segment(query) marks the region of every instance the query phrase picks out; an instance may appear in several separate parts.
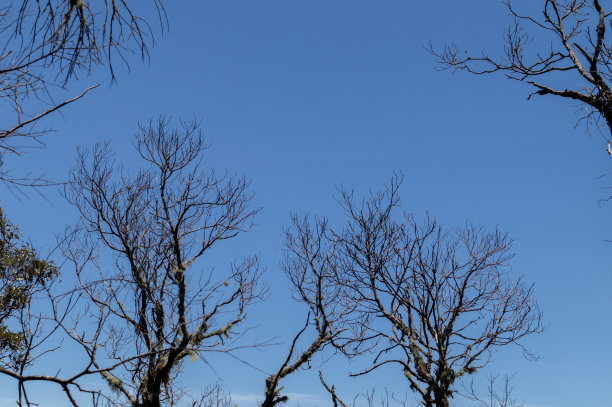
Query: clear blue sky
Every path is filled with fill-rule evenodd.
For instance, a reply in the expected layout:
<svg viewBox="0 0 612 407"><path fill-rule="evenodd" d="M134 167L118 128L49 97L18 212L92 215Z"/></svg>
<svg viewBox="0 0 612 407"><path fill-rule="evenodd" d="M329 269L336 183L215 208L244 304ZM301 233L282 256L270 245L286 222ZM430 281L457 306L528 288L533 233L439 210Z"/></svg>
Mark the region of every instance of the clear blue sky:
<svg viewBox="0 0 612 407"><path fill-rule="evenodd" d="M433 59L424 49L430 39L437 46L454 41L476 51L483 49L500 50L502 30L510 21L500 1L380 2L355 0L271 1L233 1L167 2L170 31L158 40L149 65L133 60L130 73L119 70L117 86L108 86L108 73L101 71L74 84L72 91L100 82L104 85L44 123L57 131L46 138L47 147L10 162L11 166L64 180L78 145L89 146L102 139L110 139L123 158L131 158L130 138L138 123L157 113L200 118L211 146L209 164L243 173L252 180L256 204L265 208L257 219L258 227L228 249L227 255L260 253L273 290L271 299L249 314L261 337L288 334L302 322L303 310L289 302L286 282L277 267L280 257L281 231L290 211L338 214L332 195L339 183L364 191L382 186L396 169L407 176L401 190L405 208L421 218L428 210L449 228L469 220L493 228L497 225L516 239L513 270L534 283L548 328L545 333L528 341L531 349L543 357L537 362L524 362L518 349L508 348L496 354L490 373L517 373L515 396L531 407L603 406L607 401L612 375L612 274L608 263L612 247L612 207L596 205L609 192L601 188L612 181L596 178L612 168L602 136L586 137L582 128L575 129L577 106L551 97L528 100L529 86L495 77L480 77L436 71ZM47 249L64 225L74 223L74 212L55 191L48 190L48 203L35 196L21 202L2 191L0 205L36 246ZM264 375L232 360L215 357L217 374L240 406L249 406L263 394ZM399 369L382 370L363 380L348 379L345 373L353 368L339 359L328 366L340 394L349 395L372 386L403 393L408 387ZM317 358L314 370L300 373L287 382L286 391L304 406L326 400L316 376ZM278 366L284 347L247 357L268 372ZM193 364L185 381L194 388L216 377L205 364Z"/></svg>

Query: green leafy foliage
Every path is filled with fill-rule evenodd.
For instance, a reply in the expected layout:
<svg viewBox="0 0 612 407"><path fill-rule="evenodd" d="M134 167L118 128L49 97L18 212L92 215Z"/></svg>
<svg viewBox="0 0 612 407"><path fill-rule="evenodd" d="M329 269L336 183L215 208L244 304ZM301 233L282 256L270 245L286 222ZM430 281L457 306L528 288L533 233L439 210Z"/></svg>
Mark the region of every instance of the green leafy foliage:
<svg viewBox="0 0 612 407"><path fill-rule="evenodd" d="M21 241L21 234L18 228L7 219L0 207L0 358L5 361L7 357L12 361L19 360L24 349L24 336L19 329L19 316L29 305L33 296L43 288L58 272L58 268L51 262L41 259L29 243Z"/></svg>

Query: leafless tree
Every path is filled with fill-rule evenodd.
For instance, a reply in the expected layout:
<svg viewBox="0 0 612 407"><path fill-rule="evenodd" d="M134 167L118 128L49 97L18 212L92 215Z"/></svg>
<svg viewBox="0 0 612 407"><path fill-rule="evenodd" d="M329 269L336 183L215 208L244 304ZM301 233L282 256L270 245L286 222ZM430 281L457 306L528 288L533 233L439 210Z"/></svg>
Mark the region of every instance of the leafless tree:
<svg viewBox="0 0 612 407"><path fill-rule="evenodd" d="M333 230L326 236L335 247L333 263L339 265L333 282L344 287L348 302L355 303L369 333L363 339L377 342L377 348L370 368L352 375L363 375L390 364L399 365L408 381L410 388L419 394L424 406L447 407L453 394L456 380L479 369L488 364L494 351L504 345L517 344L526 336L541 331L540 312L533 295L533 288L520 278L513 279L509 272L511 240L499 231L486 232L481 228L469 225L455 230L445 231L431 217L419 225L410 214L397 221L393 212L400 205L398 191L402 177L395 177L384 191L358 202L351 191L341 190L339 201L347 217L347 224L342 228Z"/></svg>
<svg viewBox="0 0 612 407"><path fill-rule="evenodd" d="M327 392L328 392L332 399L333 406L336 407L348 407L348 404L343 401L338 395L336 390L335 385L329 385L324 379L324 377L321 371L319 371L319 375L320 381L323 386Z"/></svg>
<svg viewBox="0 0 612 407"><path fill-rule="evenodd" d="M430 45L431 52L438 58L439 66L443 69L464 70L474 74L482 74L503 73L507 78L528 83L535 89L529 97L536 95L553 95L577 101L586 109L582 118L596 125L603 119L608 128L608 132L612 134L612 92L610 88L612 61L612 51L607 31L611 21L611 13L602 6L598 0L544 0L541 17L524 15L515 9L511 1L505 3L515 23L507 29L504 35L503 55L498 58L492 57L486 52L476 56L466 51L461 51L457 45L446 46L441 52ZM560 79L564 85L558 86Z"/></svg>
<svg viewBox="0 0 612 407"><path fill-rule="evenodd" d="M149 46L154 42L154 31L148 21L138 16L142 13L157 15L162 31L167 23L162 0L151 0L141 9L133 2L106 0L94 2L87 0L8 0L0 8L0 96L5 118L9 118L0 127L0 179L10 185L45 185L49 182L36 177L21 177L13 174L1 164L8 155L20 154L27 148L39 143L39 137L47 131L38 124L42 118L81 98L95 86L88 87L77 95L65 99L63 87L79 73L88 74L94 66L103 65L108 67L113 81L115 77L114 60L118 58L127 63L127 54L137 51L142 58L147 58Z"/></svg>
<svg viewBox="0 0 612 407"><path fill-rule="evenodd" d="M513 376L504 375L503 382L500 386L500 376L492 375L488 377L487 389L484 396L479 395L479 392L476 390L473 381L469 386L465 386L465 390L460 392L461 396L466 398L476 405L482 407L522 407L525 403L518 402L513 396L514 387L511 383Z"/></svg>
<svg viewBox="0 0 612 407"><path fill-rule="evenodd" d="M336 351L355 353L351 345L358 343L364 334L363 330L355 330L355 321L350 320L350 315L355 311L356 303L348 300L344 287L333 283L338 270L337 246L327 238L328 226L326 219L312 219L307 216L301 217L291 215L292 228L285 230L285 255L280 267L289 279L294 299L306 306L308 310L303 328L293 338L286 356L278 371L268 376L265 382L265 397L261 407L272 407L288 401L288 397L280 394L283 388L280 384L282 379L301 369L309 368L312 356L330 346Z"/></svg>
<svg viewBox="0 0 612 407"><path fill-rule="evenodd" d="M392 405L395 405L399 407L406 407L407 403L406 399L399 399L393 394L386 390L380 393L379 397L376 397L376 388L359 394L354 398L350 406L355 407L363 407L361 406L373 407L377 406L384 407L388 407ZM334 385L329 385L325 380L321 371L319 371L319 378L322 385L332 398L333 407L349 407L349 405L338 396Z"/></svg>
<svg viewBox="0 0 612 407"><path fill-rule="evenodd" d="M202 159L206 147L197 121L181 121L175 127L169 118L159 117L142 126L135 138L135 146L147 167L133 175L115 161L108 145L99 145L90 152L81 151L66 190L67 199L80 211L81 223L68 235L62 246L63 255L74 267L80 286L68 299L81 294L88 304L84 312L73 317L73 325L63 322L62 326L71 337L81 345L96 370L113 390L132 406L178 405L182 393L174 381L185 358L206 358L207 352L229 352L239 346L234 341L245 318L247 307L264 296L266 290L259 284L260 274L257 256L234 262L224 271L208 270L202 260L212 247L250 229L257 210L250 208L251 195L248 182L242 177L216 174L213 170L205 170Z"/></svg>
<svg viewBox="0 0 612 407"><path fill-rule="evenodd" d="M217 382L207 387L200 396L198 400L194 401L190 407L233 407L231 396L228 393L224 392L219 382Z"/></svg>

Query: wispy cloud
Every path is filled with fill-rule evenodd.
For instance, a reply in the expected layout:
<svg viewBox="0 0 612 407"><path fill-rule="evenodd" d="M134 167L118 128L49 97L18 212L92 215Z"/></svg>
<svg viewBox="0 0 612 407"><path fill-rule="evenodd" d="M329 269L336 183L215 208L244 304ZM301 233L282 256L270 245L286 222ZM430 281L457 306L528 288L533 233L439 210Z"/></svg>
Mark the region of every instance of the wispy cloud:
<svg viewBox="0 0 612 407"><path fill-rule="evenodd" d="M232 392L231 393L231 397L232 401L240 403L240 402L245 403L257 403L260 399L261 401L261 394L248 393Z"/></svg>

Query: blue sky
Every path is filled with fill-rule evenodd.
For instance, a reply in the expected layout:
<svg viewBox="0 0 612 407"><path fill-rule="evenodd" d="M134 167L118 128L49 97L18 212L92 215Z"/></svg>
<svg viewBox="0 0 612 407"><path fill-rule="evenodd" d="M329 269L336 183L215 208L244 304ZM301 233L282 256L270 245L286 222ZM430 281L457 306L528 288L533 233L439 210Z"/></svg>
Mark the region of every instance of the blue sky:
<svg viewBox="0 0 612 407"><path fill-rule="evenodd" d="M577 105L550 97L526 99L530 87L498 76L476 77L461 73L436 72L434 60L424 48L430 39L437 46L454 41L476 51L481 49L500 50L503 29L510 21L500 1L441 2L371 1L285 1L179 2L167 6L171 29L152 50L150 65L132 61L130 73L120 68L117 85L109 86L108 72L99 71L71 85L71 93L96 82L103 85L44 124L57 130L45 138L47 145L7 164L15 168L64 180L78 145L87 146L108 138L125 161L133 158L130 140L139 122L158 114L200 118L210 147L208 161L213 167L244 173L252 182L256 204L264 208L257 220L258 227L226 249L226 255L260 253L273 292L269 301L256 307L250 316L260 335L285 336L302 323L303 309L290 303L285 280L277 267L280 258L281 230L292 210L333 216L339 213L333 198L334 186L342 183L359 191L382 187L396 169L404 172L405 180L401 190L405 209L422 218L427 210L447 227L460 226L467 220L506 231L516 240L513 270L534 283L548 330L527 342L542 358L536 362L523 361L519 349L500 350L487 370L492 373L515 373L515 396L532 407L602 406L611 380L612 282L608 259L612 248L611 205L597 206L612 179L596 179L610 170L612 158L605 153L605 138L597 134L587 138L582 127L575 128ZM0 202L5 211L35 245L46 251L66 224L73 224L75 214L55 190L45 190L48 202L35 195L20 201L2 191ZM231 360L214 357L218 377L204 364L189 366L186 383L194 388L210 380L221 380L225 389L234 392L239 406L248 406L263 394L263 374ZM325 365L341 394L350 395L375 385L403 394L408 388L399 370L382 370L361 381L345 377L355 367L337 359ZM292 401L307 405L326 399L316 375L317 359L313 370L300 373L286 382L286 391L295 395ZM272 371L281 360L282 347L248 356L265 371ZM570 75L568 86L576 83Z"/></svg>

